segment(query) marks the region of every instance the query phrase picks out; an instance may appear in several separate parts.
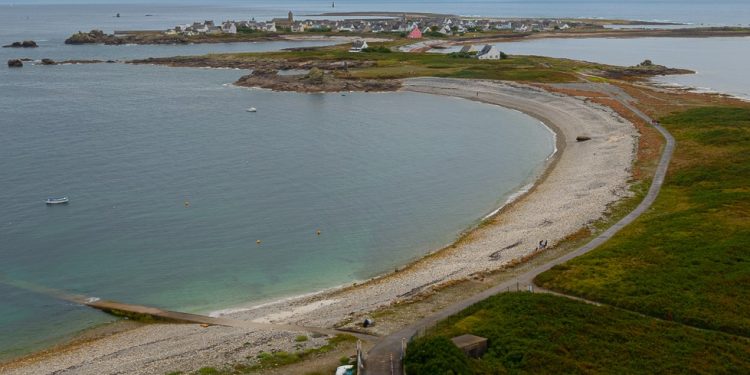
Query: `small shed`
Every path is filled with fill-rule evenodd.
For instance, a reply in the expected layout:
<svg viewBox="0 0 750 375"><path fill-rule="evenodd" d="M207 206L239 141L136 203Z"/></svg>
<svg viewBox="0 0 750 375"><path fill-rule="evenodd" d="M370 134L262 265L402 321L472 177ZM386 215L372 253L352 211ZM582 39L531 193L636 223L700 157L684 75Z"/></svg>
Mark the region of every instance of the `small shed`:
<svg viewBox="0 0 750 375"><path fill-rule="evenodd" d="M481 337L469 334L458 336L451 339L451 341L469 357L478 358L482 356L487 350L488 346L486 338Z"/></svg>

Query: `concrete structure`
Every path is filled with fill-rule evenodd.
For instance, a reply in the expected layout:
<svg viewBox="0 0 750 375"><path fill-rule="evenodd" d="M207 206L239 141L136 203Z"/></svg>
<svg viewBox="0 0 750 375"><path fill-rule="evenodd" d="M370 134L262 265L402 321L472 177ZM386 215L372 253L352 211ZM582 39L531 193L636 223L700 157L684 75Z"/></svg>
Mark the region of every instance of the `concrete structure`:
<svg viewBox="0 0 750 375"><path fill-rule="evenodd" d="M480 358L487 350L488 346L486 338L481 337L469 334L458 336L451 339L452 342L468 356L474 358Z"/></svg>

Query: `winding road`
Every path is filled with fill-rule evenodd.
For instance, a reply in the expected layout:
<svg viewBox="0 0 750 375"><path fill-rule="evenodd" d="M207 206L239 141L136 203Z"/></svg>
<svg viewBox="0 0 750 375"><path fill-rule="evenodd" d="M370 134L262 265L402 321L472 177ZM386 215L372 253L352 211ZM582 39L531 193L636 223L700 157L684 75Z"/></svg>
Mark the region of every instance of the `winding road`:
<svg viewBox="0 0 750 375"><path fill-rule="evenodd" d="M401 359L402 340L408 340L419 332L450 316L455 314L476 303L497 294L521 287L525 289L532 284L535 277L557 265L561 264L591 251L607 241L649 209L656 199L664 182L668 168L676 143L671 134L632 104L634 99L618 87L608 84L585 83L586 89L604 93L616 100L645 121L652 124L662 134L666 141L663 151L648 193L637 207L619 221L585 245L574 251L534 268L512 280L507 281L452 305L432 315L426 317L400 330L382 338L368 353L363 373L367 375L403 375Z"/></svg>

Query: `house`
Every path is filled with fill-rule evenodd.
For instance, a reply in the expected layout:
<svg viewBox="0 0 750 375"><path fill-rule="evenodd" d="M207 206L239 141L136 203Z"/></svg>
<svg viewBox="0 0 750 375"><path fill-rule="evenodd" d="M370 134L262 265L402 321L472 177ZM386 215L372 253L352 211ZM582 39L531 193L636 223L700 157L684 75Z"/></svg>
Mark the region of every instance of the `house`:
<svg viewBox="0 0 750 375"><path fill-rule="evenodd" d="M451 35L452 33L452 31L449 25L445 25L437 31L441 34L446 35Z"/></svg>
<svg viewBox="0 0 750 375"><path fill-rule="evenodd" d="M477 55L477 58L481 60L497 60L501 59L501 51L497 49L494 45L485 45L482 49Z"/></svg>
<svg viewBox="0 0 750 375"><path fill-rule="evenodd" d="M419 28L416 24L409 34L408 33L407 38L412 39L420 39L423 37L422 33Z"/></svg>
<svg viewBox="0 0 750 375"><path fill-rule="evenodd" d="M352 46L349 51L350 52L362 52L362 50L368 48L367 42L364 40L358 40L354 42L353 42Z"/></svg>
<svg viewBox="0 0 750 375"><path fill-rule="evenodd" d="M227 21L222 24L222 32L230 34L237 34L237 28L236 23Z"/></svg>

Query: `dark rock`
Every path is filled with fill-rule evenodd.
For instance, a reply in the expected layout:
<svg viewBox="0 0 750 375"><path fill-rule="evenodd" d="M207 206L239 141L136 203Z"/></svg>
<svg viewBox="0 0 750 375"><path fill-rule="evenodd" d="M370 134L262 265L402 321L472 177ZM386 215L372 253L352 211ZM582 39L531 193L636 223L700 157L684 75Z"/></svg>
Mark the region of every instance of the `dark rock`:
<svg viewBox="0 0 750 375"><path fill-rule="evenodd" d="M111 38L102 32L104 31L98 30L92 30L87 33L79 32L75 34L65 40L65 44L77 45L86 44L91 44L104 43Z"/></svg>
<svg viewBox="0 0 750 375"><path fill-rule="evenodd" d="M591 137L585 136L577 136L575 141L582 142L586 141L591 140Z"/></svg>
<svg viewBox="0 0 750 375"><path fill-rule="evenodd" d="M46 58L41 60L42 65L56 65L56 63L55 61L51 59Z"/></svg>
<svg viewBox="0 0 750 375"><path fill-rule="evenodd" d="M106 63L114 63L117 61L111 60L107 60Z"/></svg>
<svg viewBox="0 0 750 375"><path fill-rule="evenodd" d="M36 48L39 46L32 40L25 40L27 41L17 42L13 42L12 44L3 46L5 48Z"/></svg>
<svg viewBox="0 0 750 375"><path fill-rule="evenodd" d="M10 59L12 60L8 60L8 67L14 68L18 68L23 67L23 63L21 60L17 59Z"/></svg>
<svg viewBox="0 0 750 375"><path fill-rule="evenodd" d="M30 58L21 58L20 60L23 62L31 62L34 60Z"/></svg>

